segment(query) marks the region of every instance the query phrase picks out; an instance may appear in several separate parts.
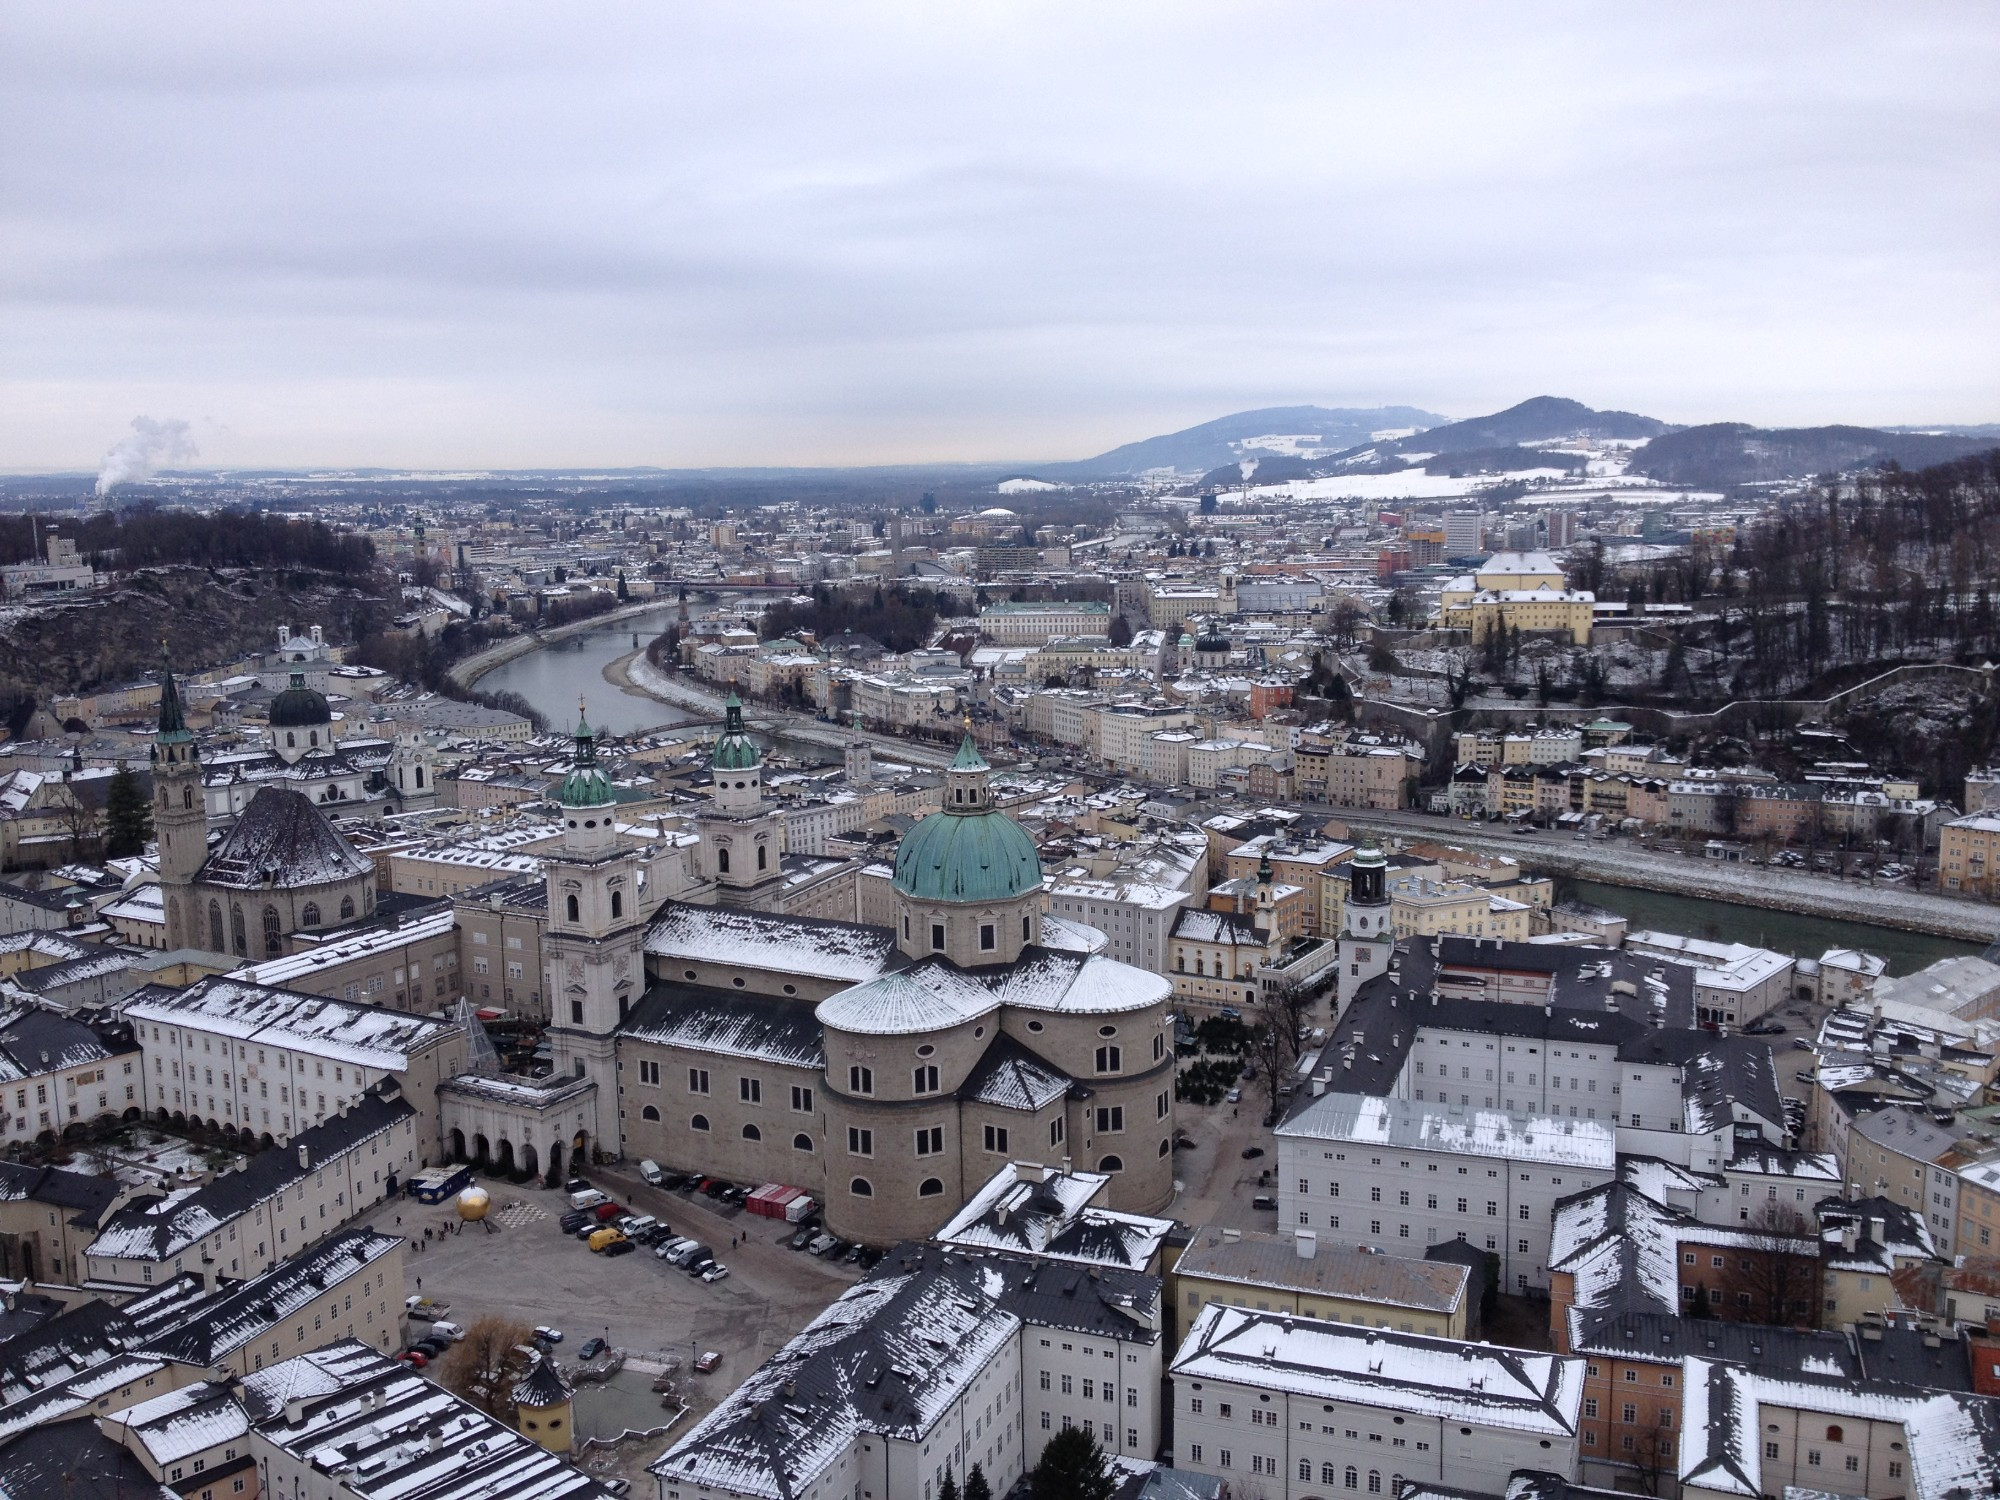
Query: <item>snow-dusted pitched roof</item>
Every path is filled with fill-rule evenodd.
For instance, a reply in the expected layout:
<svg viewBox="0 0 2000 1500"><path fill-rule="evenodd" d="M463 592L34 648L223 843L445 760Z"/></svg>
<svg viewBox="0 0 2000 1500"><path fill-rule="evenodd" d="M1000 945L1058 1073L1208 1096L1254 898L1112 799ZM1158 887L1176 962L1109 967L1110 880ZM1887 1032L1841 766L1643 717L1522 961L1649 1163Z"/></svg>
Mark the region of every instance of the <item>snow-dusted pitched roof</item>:
<svg viewBox="0 0 2000 1500"><path fill-rule="evenodd" d="M213 976L180 990L148 985L125 1001L124 1014L130 1021L187 1027L244 1041L265 1043L387 1072L405 1071L411 1057L443 1042L457 1031L448 1023L396 1011L251 983L235 976Z"/></svg>
<svg viewBox="0 0 2000 1500"><path fill-rule="evenodd" d="M933 1238L937 1243L969 1251L993 1251L1144 1271L1173 1227L1171 1220L1117 1212L1092 1205L1110 1179L1107 1174L1062 1171L1023 1161L1002 1167Z"/></svg>
<svg viewBox="0 0 2000 1500"><path fill-rule="evenodd" d="M204 883L239 889L298 889L349 881L373 872L373 862L357 851L333 826L307 796L290 789L268 786L261 788L203 866L196 880Z"/></svg>
<svg viewBox="0 0 2000 1500"><path fill-rule="evenodd" d="M648 932L645 945L648 957L754 968L857 983L873 978L895 958L895 938L889 928L670 902L663 902Z"/></svg>
<svg viewBox="0 0 2000 1500"><path fill-rule="evenodd" d="M1583 1359L1503 1348L1210 1304L1197 1315L1169 1370L1175 1378L1225 1382L1319 1400L1390 1409L1414 1417L1503 1428L1563 1440L1576 1436L1583 1394Z"/></svg>
<svg viewBox="0 0 2000 1500"><path fill-rule="evenodd" d="M1496 1110L1450 1108L1380 1097L1328 1093L1277 1126L1278 1137L1339 1141L1596 1169L1608 1173L1615 1171L1615 1135L1608 1122L1515 1115Z"/></svg>
<svg viewBox="0 0 2000 1500"><path fill-rule="evenodd" d="M826 1027L858 1034L890 1035L938 1031L1007 1006L1050 1013L1105 1015L1143 1010L1163 1002L1172 994L1171 982L1160 976L1104 957L1027 948L1013 964L964 970L944 959L930 958L829 997L818 1005L818 1018Z"/></svg>
<svg viewBox="0 0 2000 1500"><path fill-rule="evenodd" d="M691 985L655 984L620 1029L622 1036L634 1040L814 1069L825 1066L822 1032L810 1006L805 1002Z"/></svg>

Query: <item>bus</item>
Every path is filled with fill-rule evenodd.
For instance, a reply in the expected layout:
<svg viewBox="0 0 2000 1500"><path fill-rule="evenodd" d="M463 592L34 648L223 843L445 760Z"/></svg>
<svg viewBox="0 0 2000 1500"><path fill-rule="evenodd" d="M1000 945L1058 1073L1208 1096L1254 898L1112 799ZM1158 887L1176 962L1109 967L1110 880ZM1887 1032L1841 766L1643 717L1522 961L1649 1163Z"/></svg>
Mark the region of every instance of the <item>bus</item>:
<svg viewBox="0 0 2000 1500"><path fill-rule="evenodd" d="M459 1165L426 1168L412 1175L408 1182L407 1193L422 1203L434 1204L446 1201L473 1183L471 1166Z"/></svg>

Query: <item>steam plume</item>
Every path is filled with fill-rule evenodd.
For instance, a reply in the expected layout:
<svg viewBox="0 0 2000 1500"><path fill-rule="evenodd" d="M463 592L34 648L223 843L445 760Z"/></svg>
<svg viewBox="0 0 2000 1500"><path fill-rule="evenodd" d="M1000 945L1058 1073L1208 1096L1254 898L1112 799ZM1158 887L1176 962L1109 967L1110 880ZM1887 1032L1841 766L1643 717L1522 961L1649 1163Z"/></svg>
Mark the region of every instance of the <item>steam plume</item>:
<svg viewBox="0 0 2000 1500"><path fill-rule="evenodd" d="M145 416L136 416L131 423L132 434L120 440L105 456L96 483L97 496L106 496L116 485L148 479L161 467L185 464L199 455L189 436L189 423L173 417L159 422Z"/></svg>

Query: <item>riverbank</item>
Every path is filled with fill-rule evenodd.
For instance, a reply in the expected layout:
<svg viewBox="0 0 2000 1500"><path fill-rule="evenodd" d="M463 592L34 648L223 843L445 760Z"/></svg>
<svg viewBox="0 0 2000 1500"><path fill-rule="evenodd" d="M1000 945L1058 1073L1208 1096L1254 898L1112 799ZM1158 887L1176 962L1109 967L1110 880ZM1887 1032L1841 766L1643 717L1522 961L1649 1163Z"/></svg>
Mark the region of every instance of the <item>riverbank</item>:
<svg viewBox="0 0 2000 1500"><path fill-rule="evenodd" d="M2000 909L1986 903L1888 885L1870 885L1799 872L1657 853L1634 846L1630 840L1575 842L1567 836L1492 834L1458 820L1426 815L1317 808L1301 810L1330 813L1353 829L1389 833L1404 839L1432 840L1511 858L1535 872L1820 918L1919 932L1985 946L2000 937Z"/></svg>
<svg viewBox="0 0 2000 1500"><path fill-rule="evenodd" d="M664 702L687 711L719 719L725 714L726 700L681 678L662 672L648 660L643 647L609 662L602 671L606 679L623 690Z"/></svg>
<svg viewBox="0 0 2000 1500"><path fill-rule="evenodd" d="M655 599L633 602L605 614L573 622L545 631L526 631L453 664L447 675L462 688L470 688L483 676L548 644L596 629L600 629L643 614L669 607L664 601Z"/></svg>

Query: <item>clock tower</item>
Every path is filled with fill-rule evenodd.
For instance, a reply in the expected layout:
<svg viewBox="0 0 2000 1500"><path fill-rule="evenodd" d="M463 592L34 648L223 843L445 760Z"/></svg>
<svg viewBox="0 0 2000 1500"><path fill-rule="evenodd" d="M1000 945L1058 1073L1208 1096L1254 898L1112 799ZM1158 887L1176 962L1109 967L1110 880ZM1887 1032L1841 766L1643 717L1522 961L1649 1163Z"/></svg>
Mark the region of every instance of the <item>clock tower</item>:
<svg viewBox="0 0 2000 1500"><path fill-rule="evenodd" d="M185 722L184 708L172 670L163 664L158 730L151 754L153 780L153 812L168 950L205 946L193 900L192 884L207 858L207 815L198 747Z"/></svg>

